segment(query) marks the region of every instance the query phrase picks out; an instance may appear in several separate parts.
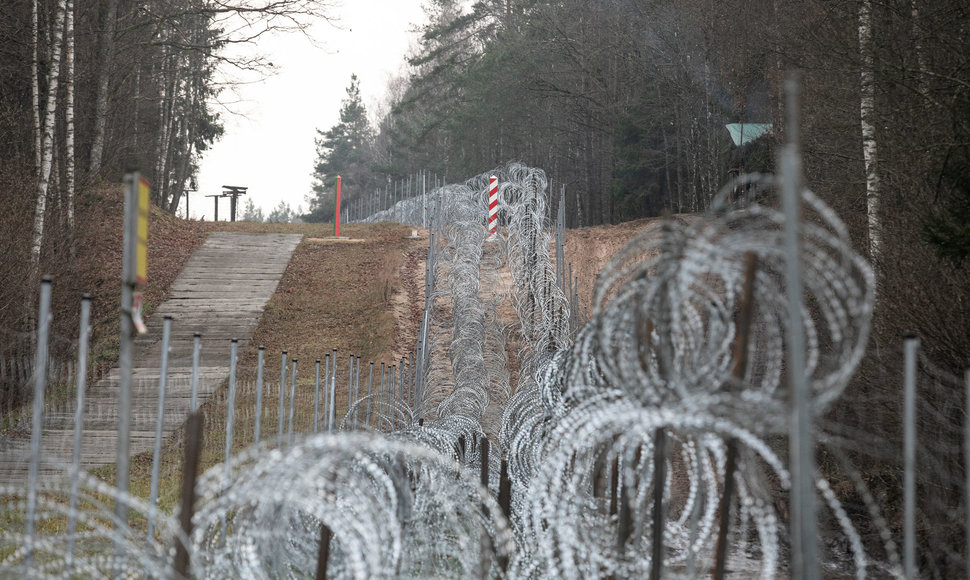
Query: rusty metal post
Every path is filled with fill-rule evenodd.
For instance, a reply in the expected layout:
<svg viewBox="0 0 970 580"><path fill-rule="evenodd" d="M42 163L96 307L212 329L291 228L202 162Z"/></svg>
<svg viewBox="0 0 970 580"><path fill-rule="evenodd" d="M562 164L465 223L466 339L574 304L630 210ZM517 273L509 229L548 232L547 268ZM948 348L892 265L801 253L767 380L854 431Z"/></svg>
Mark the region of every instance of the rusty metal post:
<svg viewBox="0 0 970 580"><path fill-rule="evenodd" d="M191 537L195 498L195 486L202 449L204 420L204 416L201 411L196 410L189 414L185 427L185 452L183 466L183 478L179 519L182 532L186 541ZM175 577L188 577L190 563L188 549L178 537L176 540Z"/></svg>
<svg viewBox="0 0 970 580"><path fill-rule="evenodd" d="M489 457L490 443L487 437L483 437L480 446L480 482L487 490L489 482Z"/></svg>
<svg viewBox="0 0 970 580"><path fill-rule="evenodd" d="M757 255L749 251L745 256L745 269L734 343L732 379L736 384L731 386L732 388L742 381L747 368L751 326L754 309L754 283L757 266ZM716 546L714 580L723 580L726 573L727 547L729 532L732 498L735 492L735 472L737 468L739 442L734 438L727 440L727 453L725 471L725 479L720 518L720 530Z"/></svg>
<svg viewBox="0 0 970 580"><path fill-rule="evenodd" d="M508 463L506 459L502 459L500 474L498 501L500 507L507 520L511 523L511 482L508 473Z"/></svg>
<svg viewBox="0 0 970 580"><path fill-rule="evenodd" d="M318 555L317 567L315 576L316 580L326 580L330 550L330 544L332 537L332 532L328 526L324 524L321 527L321 536Z"/></svg>

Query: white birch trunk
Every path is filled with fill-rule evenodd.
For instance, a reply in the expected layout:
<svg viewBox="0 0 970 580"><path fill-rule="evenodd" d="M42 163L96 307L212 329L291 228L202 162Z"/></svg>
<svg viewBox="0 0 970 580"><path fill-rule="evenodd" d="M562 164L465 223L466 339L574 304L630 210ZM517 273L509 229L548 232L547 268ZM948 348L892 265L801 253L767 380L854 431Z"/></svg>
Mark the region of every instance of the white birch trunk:
<svg viewBox="0 0 970 580"><path fill-rule="evenodd" d="M193 153L193 146L191 142L189 123L187 121L180 124L180 129L181 137L180 142L184 144L185 150L178 153L180 157L174 183L169 189L170 197L166 199L166 204L162 207L171 214L176 215L177 209L189 175L189 171Z"/></svg>
<svg viewBox="0 0 970 580"><path fill-rule="evenodd" d="M167 47L163 45L161 61L162 65L160 76L162 80L159 101L158 121L159 131L155 147L155 155L156 163L154 175L154 195L158 201L158 206L163 207L167 190L166 186L169 157L169 143L171 134L172 114L172 103L175 97L174 86L170 85L171 77L176 75L174 58L169 55Z"/></svg>
<svg viewBox="0 0 970 580"><path fill-rule="evenodd" d="M64 23L66 12L66 0L59 0L52 39L50 68L48 75L48 92L43 124L43 135L41 145L41 161L40 172L36 194L32 245L31 252L32 267L35 272L39 265L44 233L46 206L53 159L54 124L56 113L58 80L61 66L61 44L63 39Z"/></svg>
<svg viewBox="0 0 970 580"><path fill-rule="evenodd" d="M73 233L75 225L75 165L74 86L75 67L74 62L75 42L73 4L73 0L67 0L66 11L65 41L66 53L65 59L66 73L65 77L66 91L65 119L66 123L65 152L65 188L67 224L73 240ZM74 246L72 241L72 255Z"/></svg>
<svg viewBox="0 0 970 580"><path fill-rule="evenodd" d="M39 84L39 40L38 35L39 27L38 0L32 0L32 52L31 56L32 60L32 74L31 81L33 116L33 131L35 155L35 174L39 176L41 165L41 134L40 111Z"/></svg>
<svg viewBox="0 0 970 580"><path fill-rule="evenodd" d="M859 46L861 61L861 81L860 116L863 152L866 177L866 193L870 259L873 263L878 264L882 242L882 224L880 216L880 181L878 169L877 146L875 118L875 82L874 59L872 40L872 0L862 0L859 15Z"/></svg>
<svg viewBox="0 0 970 580"><path fill-rule="evenodd" d="M922 40L923 36L921 25L921 20L917 0L911 0L910 4L913 26L913 31L914 47L917 59L919 69L919 73L916 84L919 92L924 95L926 74L928 70L928 66L923 48Z"/></svg>
<svg viewBox="0 0 970 580"><path fill-rule="evenodd" d="M89 162L89 172L94 175L100 171L102 161L106 128L110 66L113 55L114 37L116 26L118 0L108 0L106 13L98 58L97 89L95 101L95 122Z"/></svg>

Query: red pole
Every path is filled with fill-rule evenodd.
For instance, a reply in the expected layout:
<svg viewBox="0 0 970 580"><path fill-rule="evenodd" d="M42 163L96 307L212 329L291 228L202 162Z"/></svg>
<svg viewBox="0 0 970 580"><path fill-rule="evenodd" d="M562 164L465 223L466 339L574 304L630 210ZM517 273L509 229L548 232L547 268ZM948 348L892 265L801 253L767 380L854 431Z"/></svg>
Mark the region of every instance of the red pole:
<svg viewBox="0 0 970 580"><path fill-rule="evenodd" d="M338 174L336 184L336 198L335 221L335 237L340 237L340 210L341 188L341 178Z"/></svg>

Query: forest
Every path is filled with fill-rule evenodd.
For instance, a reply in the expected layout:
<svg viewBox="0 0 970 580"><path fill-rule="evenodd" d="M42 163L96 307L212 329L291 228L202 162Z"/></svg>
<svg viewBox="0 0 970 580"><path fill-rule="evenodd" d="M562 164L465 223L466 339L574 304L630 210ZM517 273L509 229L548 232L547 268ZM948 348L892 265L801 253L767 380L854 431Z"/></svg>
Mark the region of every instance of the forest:
<svg viewBox="0 0 970 580"><path fill-rule="evenodd" d="M846 224L855 246L872 261L878 278L872 345L854 386L854 403L839 408L838 424L868 431L883 441L898 442L898 421L874 421L867 400L897 395L900 336L909 330L920 336L925 355L948 374L962 374L970 348L970 68L970 2L956 0L426 0L427 19L406 68L387 88L387 106L368 113L361 104L357 79L351 79L339 124L321 133L308 219L328 220L326 204L334 176L341 173L347 201L424 169L457 181L514 160L546 170L555 193L565 186L568 227L581 227L673 213L703 213L714 194L737 173L773 171L775 149L787 137L781 85L790 72L799 71L802 107L798 132L807 187L833 207ZM162 212L176 213L207 149L221 134L218 70L261 71L272 65L258 54L234 51L272 30L300 30L331 13L330 0L3 0L0 4L0 268L0 328L28 333L40 272L62 272L70 280L80 227L78 209L135 166L152 182L153 202ZM735 144L727 125L773 127L766 135ZM941 388L924 396L960 409L963 394ZM869 471L875 479L899 476L891 463L878 463ZM878 410L897 413L896 404Z"/></svg>
<svg viewBox="0 0 970 580"><path fill-rule="evenodd" d="M873 0L557 0L430 0L419 44L401 75L388 86L387 107L368 113L361 102L358 79L352 77L337 125L319 133L314 191L308 196L310 220L331 218L334 177L341 173L345 201L377 189L387 189L421 168L452 180L475 175L513 159L546 170L556 194L565 186L567 226L580 227L672 213L703 212L716 192L739 173L773 171L776 146L784 141L783 81L793 71L799 71L802 109L798 128L806 185L839 213L858 248L874 263L879 280L874 353L896 344L905 331L921 335L927 354L955 374L964 367L970 347L970 279L966 266L970 238L970 4L965 1ZM773 126L767 135L735 144L727 125ZM864 371L863 382L884 385L879 363Z"/></svg>
<svg viewBox="0 0 970 580"><path fill-rule="evenodd" d="M545 169L555 182L566 186L571 226L611 223L664 212L699 212L732 174L772 170L772 145L783 139L783 130L738 146L725 127L730 124L782 126L781 84L788 71L802 71L805 163L811 187L826 198L837 198L840 211L880 223L879 200L896 207L895 192L904 191L924 209L947 210L967 157L967 6L965 2L766 1L523 0L433 1L426 4L428 21L420 30L420 43L406 70L388 88L387 110L373 111L374 127L367 125L354 78L338 125L321 134L320 155L328 163L316 171L322 185L341 169L349 196L423 169L458 179L514 159Z"/></svg>
<svg viewBox="0 0 970 580"><path fill-rule="evenodd" d="M268 74L273 64L258 52L259 39L265 34L304 31L312 22L330 19L331 0L149 0L6 0L0 4L0 144L0 199L5 209L0 216L0 268L6 278L0 289L0 327L24 332L30 325L33 296L41 273L56 273L72 280L80 229L98 225L75 223L79 208L94 201L105 187L120 183L125 171L136 169L152 184L152 204L173 216L194 183L201 157L222 132L222 93L243 74Z"/></svg>

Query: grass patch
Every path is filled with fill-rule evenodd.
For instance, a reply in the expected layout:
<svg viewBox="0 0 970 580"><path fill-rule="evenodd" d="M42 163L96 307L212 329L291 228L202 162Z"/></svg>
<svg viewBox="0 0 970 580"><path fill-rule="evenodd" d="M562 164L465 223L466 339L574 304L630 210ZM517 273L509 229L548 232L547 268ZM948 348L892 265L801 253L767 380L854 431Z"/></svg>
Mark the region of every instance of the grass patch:
<svg viewBox="0 0 970 580"><path fill-rule="evenodd" d="M290 357L299 359L295 430L296 434L312 429L314 362L338 348L338 408L347 408L347 360L351 353L363 358L362 369L366 376L366 361L392 363L390 354L399 348L395 318L391 309L391 296L401 284L399 274L408 252L423 251L428 240L406 240L411 228L393 223L346 226L341 233L365 241L351 244L330 244L304 241L297 247L276 291L256 326L250 347L240 351L234 453L252 444L255 416L245 410L255 408L254 384L258 345L265 345L267 391L264 397L263 439L276 440L278 397L274 383L279 382L281 350L288 350ZM222 462L224 456L227 401L227 382L202 407L206 420L200 472ZM164 442L160 469L159 507L170 514L178 507L184 451L183 433L179 429ZM194 231L203 232L188 247L194 251L209 231L231 231L255 233L300 233L312 239L331 235L331 224L190 223ZM92 344L92 356L105 368L117 360L117 305L110 314L98 319L102 327L100 338ZM132 457L130 464L130 493L145 500L149 498L152 466L151 451ZM153 278L161 286L151 293L153 306L161 302L182 265L187 261L191 251L165 262L166 275ZM5 509L0 521L0 529L21 526L17 509ZM107 464L91 473L112 486L116 480L116 466ZM64 528L65 521L44 521L39 532L54 535ZM147 528L143 514L130 513L129 526L141 533ZM102 297L105 302L116 295L121 281Z"/></svg>
<svg viewBox="0 0 970 580"><path fill-rule="evenodd" d="M303 241L296 249L276 291L257 324L251 345L240 352L233 450L237 452L251 444L256 416L247 410L255 409L254 385L259 344L266 348L264 378L267 383L262 421L262 439L276 439L278 400L275 384L279 382L282 349L288 351L288 360L299 359L294 432L306 432L312 429L314 362L338 348L337 407L345 410L347 403L347 378L350 353L362 358L362 373L368 361L392 363L391 354L398 348L395 318L390 308L391 297L400 284L399 274L407 253L425 247L428 241L406 239L411 229L398 224L353 224L341 228L343 234L366 241L352 244L325 244ZM202 406L206 419L200 472L224 461L228 382ZM176 432L163 446L159 506L170 513L178 505L184 447L182 432ZM206 225L208 231L235 231L255 233L300 233L310 238L326 237L332 233L332 224L273 224L220 222ZM147 499L150 490L151 452L132 458L130 477L131 493ZM101 468L96 474L107 482L115 482L114 465ZM291 362L287 371L287 399L289 398Z"/></svg>

